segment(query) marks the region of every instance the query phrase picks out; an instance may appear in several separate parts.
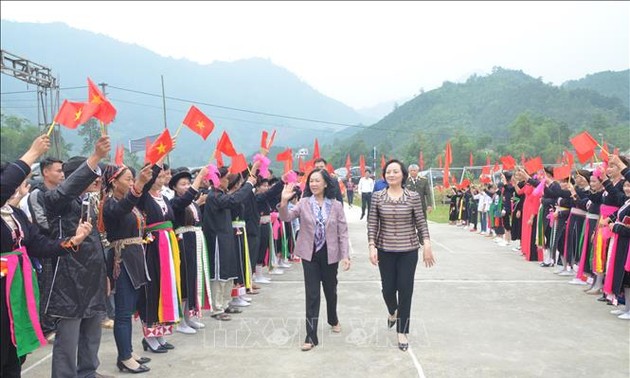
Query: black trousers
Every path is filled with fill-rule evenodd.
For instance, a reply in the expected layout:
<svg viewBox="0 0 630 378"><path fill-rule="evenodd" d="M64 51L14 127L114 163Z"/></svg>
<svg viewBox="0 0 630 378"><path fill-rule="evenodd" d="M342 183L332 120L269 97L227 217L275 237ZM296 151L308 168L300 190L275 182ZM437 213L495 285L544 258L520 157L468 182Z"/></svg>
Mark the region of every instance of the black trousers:
<svg viewBox="0 0 630 378"><path fill-rule="evenodd" d="M318 341L317 333L319 312L320 308L320 281L323 289L326 300L327 308L327 321L329 325L333 326L339 323L337 315L337 279L338 263L328 264L327 251L326 243L319 251L314 253L311 261L302 260L304 276L306 303L306 335L305 342L317 345Z"/></svg>
<svg viewBox="0 0 630 378"><path fill-rule="evenodd" d="M382 292L389 314L392 316L397 309L397 333L409 334L409 324L415 272L418 260L418 251L402 252L386 252L379 250L378 252L379 268L382 286Z"/></svg>
<svg viewBox="0 0 630 378"><path fill-rule="evenodd" d="M362 205L362 213L361 218L365 217L366 211L366 207L369 215L369 210L371 203L372 192L363 192L361 193Z"/></svg>

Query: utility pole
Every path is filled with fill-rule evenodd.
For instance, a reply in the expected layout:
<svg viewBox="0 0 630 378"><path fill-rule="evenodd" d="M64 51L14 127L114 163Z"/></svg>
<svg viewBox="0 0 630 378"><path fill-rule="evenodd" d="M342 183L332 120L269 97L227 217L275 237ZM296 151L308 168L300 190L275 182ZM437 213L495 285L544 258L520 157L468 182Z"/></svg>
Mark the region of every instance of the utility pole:
<svg viewBox="0 0 630 378"><path fill-rule="evenodd" d="M103 95L103 97L107 98L106 88L108 84L104 82L102 82L98 84L101 88L101 91ZM107 125L102 126L102 128L106 133L106 129ZM91 134L96 131L92 130L91 129L90 134ZM92 135L90 135L90 139L92 139ZM98 139L99 138L94 138L94 140Z"/></svg>
<svg viewBox="0 0 630 378"><path fill-rule="evenodd" d="M163 102L163 109L164 125L164 129L167 129L167 125L166 106L165 92L164 85L164 79L162 74L161 77L162 96ZM170 153L166 156L168 166L171 167L170 158Z"/></svg>
<svg viewBox="0 0 630 378"><path fill-rule="evenodd" d="M13 54L0 48L0 67L1 73L11 76L28 84L32 84L37 86L37 103L38 111L37 116L39 129L42 131L47 129L55 114L58 107L59 93L59 88L58 79L52 75L51 69L22 57ZM60 133L58 127L54 132L52 138L55 148L57 159L60 155L59 146ZM50 92L50 103L47 104L48 95Z"/></svg>
<svg viewBox="0 0 630 378"><path fill-rule="evenodd" d="M376 154L377 156L376 148L377 147L373 146L373 155L372 170L374 174L375 178L375 182L377 178L376 171Z"/></svg>

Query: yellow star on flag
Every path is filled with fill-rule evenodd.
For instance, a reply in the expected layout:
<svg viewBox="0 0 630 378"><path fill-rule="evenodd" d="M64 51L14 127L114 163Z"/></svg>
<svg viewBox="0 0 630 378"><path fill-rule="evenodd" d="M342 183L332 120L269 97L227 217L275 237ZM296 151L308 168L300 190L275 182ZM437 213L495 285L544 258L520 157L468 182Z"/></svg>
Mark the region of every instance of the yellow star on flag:
<svg viewBox="0 0 630 378"><path fill-rule="evenodd" d="M84 108L79 108L77 112L75 112L75 121L77 121L81 118L82 110Z"/></svg>
<svg viewBox="0 0 630 378"><path fill-rule="evenodd" d="M196 125L199 129L203 129L205 127L205 123L204 125L203 121L199 120L201 121L198 121Z"/></svg>
<svg viewBox="0 0 630 378"><path fill-rule="evenodd" d="M156 148L159 153L160 154L164 154L166 151L166 146L162 143L160 143Z"/></svg>
<svg viewBox="0 0 630 378"><path fill-rule="evenodd" d="M91 100L90 102L96 104L101 104L103 101L101 97L97 95L94 95Z"/></svg>

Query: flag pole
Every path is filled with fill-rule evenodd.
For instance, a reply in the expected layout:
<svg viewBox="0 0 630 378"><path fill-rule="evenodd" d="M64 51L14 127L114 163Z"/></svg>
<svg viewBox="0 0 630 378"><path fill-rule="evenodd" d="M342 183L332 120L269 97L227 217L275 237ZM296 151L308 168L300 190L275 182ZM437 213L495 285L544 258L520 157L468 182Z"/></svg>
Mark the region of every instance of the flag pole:
<svg viewBox="0 0 630 378"><path fill-rule="evenodd" d="M174 139L177 138L177 137L181 130L183 126L183 122L182 124L180 124L174 135L173 139L174 137Z"/></svg>
<svg viewBox="0 0 630 378"><path fill-rule="evenodd" d="M46 134L47 136L51 136L49 135L51 134L56 123L57 122L53 121L48 130Z"/></svg>
<svg viewBox="0 0 630 378"><path fill-rule="evenodd" d="M98 121L100 122L101 131L101 135L103 136L106 136L107 134L106 126L102 121Z"/></svg>

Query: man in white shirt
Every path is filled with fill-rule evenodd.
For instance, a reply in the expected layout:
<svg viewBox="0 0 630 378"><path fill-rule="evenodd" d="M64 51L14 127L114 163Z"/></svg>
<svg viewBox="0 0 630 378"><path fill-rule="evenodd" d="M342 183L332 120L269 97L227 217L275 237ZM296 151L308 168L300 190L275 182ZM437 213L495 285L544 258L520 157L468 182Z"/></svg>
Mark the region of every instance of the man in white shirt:
<svg viewBox="0 0 630 378"><path fill-rule="evenodd" d="M374 181L371 177L371 170L365 170L365 175L360 180L358 184L358 189L361 194L362 206L362 212L360 220L364 218L366 211L366 206L369 213L369 208L371 203L371 199L372 193L374 186Z"/></svg>

